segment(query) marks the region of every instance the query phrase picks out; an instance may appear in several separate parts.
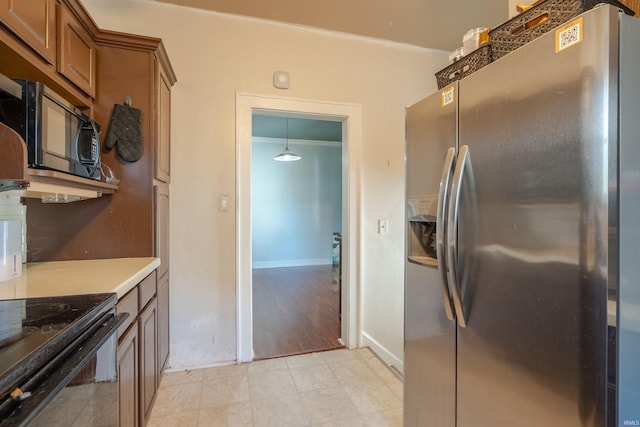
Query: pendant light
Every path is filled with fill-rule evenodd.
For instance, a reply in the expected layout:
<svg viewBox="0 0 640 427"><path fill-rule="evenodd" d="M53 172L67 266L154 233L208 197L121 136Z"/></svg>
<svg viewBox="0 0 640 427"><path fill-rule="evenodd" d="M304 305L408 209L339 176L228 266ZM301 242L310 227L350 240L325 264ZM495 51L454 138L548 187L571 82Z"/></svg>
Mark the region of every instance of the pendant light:
<svg viewBox="0 0 640 427"><path fill-rule="evenodd" d="M274 156L274 160L279 161L283 161L287 162L292 161L296 161L301 159L301 156L289 150L288 143L288 118L286 118L286 140L285 149L278 155Z"/></svg>

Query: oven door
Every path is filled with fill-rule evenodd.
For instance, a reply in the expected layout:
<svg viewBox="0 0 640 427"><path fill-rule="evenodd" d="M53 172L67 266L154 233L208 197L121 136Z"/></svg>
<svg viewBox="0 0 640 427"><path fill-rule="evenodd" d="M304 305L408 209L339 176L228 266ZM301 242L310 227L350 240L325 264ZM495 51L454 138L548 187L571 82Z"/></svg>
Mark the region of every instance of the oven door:
<svg viewBox="0 0 640 427"><path fill-rule="evenodd" d="M13 410L7 418L0 422L1 426L66 426L118 426L117 337L116 331L126 318L128 313L117 314L108 313L103 316L60 353L12 393L14 402L4 402L2 406L13 405Z"/></svg>

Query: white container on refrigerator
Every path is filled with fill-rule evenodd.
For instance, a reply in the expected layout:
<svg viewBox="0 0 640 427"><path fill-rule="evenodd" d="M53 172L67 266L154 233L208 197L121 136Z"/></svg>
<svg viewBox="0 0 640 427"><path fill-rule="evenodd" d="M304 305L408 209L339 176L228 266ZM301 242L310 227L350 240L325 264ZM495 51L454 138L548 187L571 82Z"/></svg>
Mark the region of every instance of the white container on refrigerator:
<svg viewBox="0 0 640 427"><path fill-rule="evenodd" d="M5 281L22 275L22 223L18 220L0 220L0 281Z"/></svg>

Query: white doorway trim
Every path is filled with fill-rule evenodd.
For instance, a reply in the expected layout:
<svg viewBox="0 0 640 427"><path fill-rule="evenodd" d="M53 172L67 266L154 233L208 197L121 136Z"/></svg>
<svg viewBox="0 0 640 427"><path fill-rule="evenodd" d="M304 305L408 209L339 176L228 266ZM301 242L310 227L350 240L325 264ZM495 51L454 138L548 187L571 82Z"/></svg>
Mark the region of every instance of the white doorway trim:
<svg viewBox="0 0 640 427"><path fill-rule="evenodd" d="M264 95L257 95L237 92L236 97L236 218L237 222L236 269L237 339L237 362L250 362L253 358L252 296L251 215L251 171L252 115L256 109L276 113L281 112L290 117L300 113L301 117L343 122L342 156L343 160L343 276L341 340L347 348L359 348L361 339L360 298L360 219L362 131L361 105L353 104L306 100Z"/></svg>

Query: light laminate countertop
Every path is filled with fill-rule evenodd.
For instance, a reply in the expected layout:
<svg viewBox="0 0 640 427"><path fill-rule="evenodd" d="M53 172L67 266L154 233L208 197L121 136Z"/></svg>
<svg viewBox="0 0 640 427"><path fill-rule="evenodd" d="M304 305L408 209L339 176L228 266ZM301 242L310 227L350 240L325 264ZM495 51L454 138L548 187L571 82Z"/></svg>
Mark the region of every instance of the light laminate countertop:
<svg viewBox="0 0 640 427"><path fill-rule="evenodd" d="M123 296L143 279L160 265L160 259L152 257L143 257L139 258L124 258L89 260L59 261L36 263L28 263L23 265L22 276L6 281L0 282L0 299L14 299L98 293L116 293L118 298Z"/></svg>

